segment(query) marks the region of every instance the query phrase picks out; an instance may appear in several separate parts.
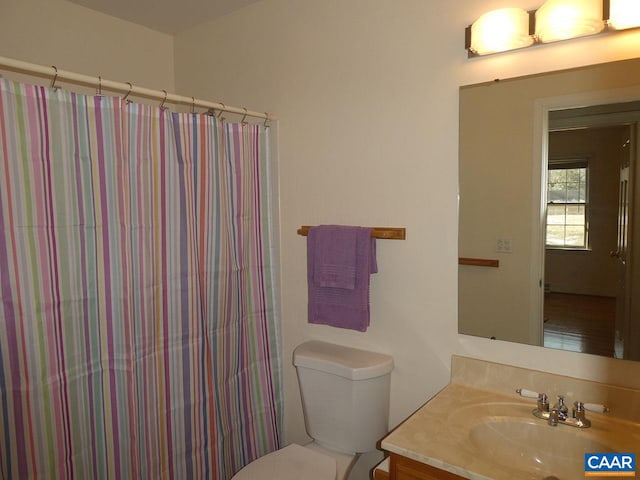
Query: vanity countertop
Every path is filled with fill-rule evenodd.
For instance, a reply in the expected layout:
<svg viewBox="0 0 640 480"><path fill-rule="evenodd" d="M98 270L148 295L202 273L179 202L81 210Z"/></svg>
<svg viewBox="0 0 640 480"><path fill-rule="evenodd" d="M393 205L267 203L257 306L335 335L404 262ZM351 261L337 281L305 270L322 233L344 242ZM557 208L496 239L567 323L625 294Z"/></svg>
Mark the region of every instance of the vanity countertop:
<svg viewBox="0 0 640 480"><path fill-rule="evenodd" d="M453 412L461 408L471 408L479 403L501 401L521 404L523 408L530 411L533 403L516 397L512 398L458 384L450 384L387 436L380 445L383 449L470 479L499 479L512 480L518 477L518 473L507 469L497 473L495 465L474 454L474 449L468 446L468 427L450 422Z"/></svg>
<svg viewBox="0 0 640 480"><path fill-rule="evenodd" d="M546 421L534 417L531 412L536 406L535 399L523 398L515 393L515 388L501 386L497 391L478 387L476 379L467 383L464 377L477 379L477 365L464 363L463 367L453 367L452 382L383 439L381 445L382 449L473 480L529 480L540 480L551 474L563 479L584 478L584 452L571 447L572 439L588 448L587 452L597 452L606 445L616 445L622 452L633 452L640 459L640 424L634 419L616 418L606 414L587 412L587 416L592 422L591 428L580 429L564 425L554 427L547 425ZM515 438L497 438L502 433L491 428L502 421L510 421L514 426ZM552 452L538 455L532 446L531 433ZM529 388L528 382L535 383L534 387L540 387L539 380L522 374L518 388ZM606 390L596 391L587 386L594 396L606 400ZM614 395L607 398L618 406L623 402ZM637 400L637 392L629 392L631 396L631 407ZM550 396L566 392L547 392ZM573 393L582 388L571 386ZM496 369L495 365L489 365L489 369ZM551 381L562 381L565 377ZM540 372L532 372L535 377Z"/></svg>

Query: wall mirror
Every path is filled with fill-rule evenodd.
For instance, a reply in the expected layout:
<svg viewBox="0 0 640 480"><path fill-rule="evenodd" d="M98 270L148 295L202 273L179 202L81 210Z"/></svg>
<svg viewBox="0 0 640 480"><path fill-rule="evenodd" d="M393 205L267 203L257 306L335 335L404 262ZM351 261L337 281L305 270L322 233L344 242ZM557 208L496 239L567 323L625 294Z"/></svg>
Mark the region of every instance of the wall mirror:
<svg viewBox="0 0 640 480"><path fill-rule="evenodd" d="M640 157L640 58L460 87L459 210L459 333L640 361Z"/></svg>

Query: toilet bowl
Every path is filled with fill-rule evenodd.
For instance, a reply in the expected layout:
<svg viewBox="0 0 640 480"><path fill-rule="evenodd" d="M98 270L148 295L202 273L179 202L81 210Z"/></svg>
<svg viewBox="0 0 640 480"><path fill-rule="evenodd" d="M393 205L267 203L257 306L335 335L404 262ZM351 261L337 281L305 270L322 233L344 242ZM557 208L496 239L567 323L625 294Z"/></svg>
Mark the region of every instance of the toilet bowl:
<svg viewBox="0 0 640 480"><path fill-rule="evenodd" d="M393 358L387 355L319 341L309 341L298 346L294 351L293 362L297 371L306 430L313 441L305 445L292 444L259 458L243 468L234 476L232 480L346 480L360 454L375 449L377 441L388 432L390 373L393 368Z"/></svg>

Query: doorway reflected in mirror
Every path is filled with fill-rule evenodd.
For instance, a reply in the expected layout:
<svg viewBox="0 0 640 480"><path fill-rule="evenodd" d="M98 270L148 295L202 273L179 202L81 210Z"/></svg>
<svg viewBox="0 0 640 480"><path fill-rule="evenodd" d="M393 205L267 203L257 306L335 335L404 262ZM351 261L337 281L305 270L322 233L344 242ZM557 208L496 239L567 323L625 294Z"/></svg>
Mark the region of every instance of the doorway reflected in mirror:
<svg viewBox="0 0 640 480"><path fill-rule="evenodd" d="M636 164L635 149L631 148L633 129L640 117L640 101L549 112L549 125L547 175L546 249L544 270L543 345L549 347L624 359L624 343L629 337L630 312L627 308L626 292L632 291L633 276L628 274L627 261L632 252L628 213L634 185L629 176L630 166Z"/></svg>

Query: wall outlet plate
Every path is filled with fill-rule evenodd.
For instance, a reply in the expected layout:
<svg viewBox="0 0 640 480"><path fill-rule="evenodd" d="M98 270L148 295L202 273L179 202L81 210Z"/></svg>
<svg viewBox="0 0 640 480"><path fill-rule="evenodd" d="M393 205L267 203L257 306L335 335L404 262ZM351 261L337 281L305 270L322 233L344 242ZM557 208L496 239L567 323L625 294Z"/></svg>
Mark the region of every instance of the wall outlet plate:
<svg viewBox="0 0 640 480"><path fill-rule="evenodd" d="M498 237L496 240L496 253L512 253L512 239L509 237Z"/></svg>

